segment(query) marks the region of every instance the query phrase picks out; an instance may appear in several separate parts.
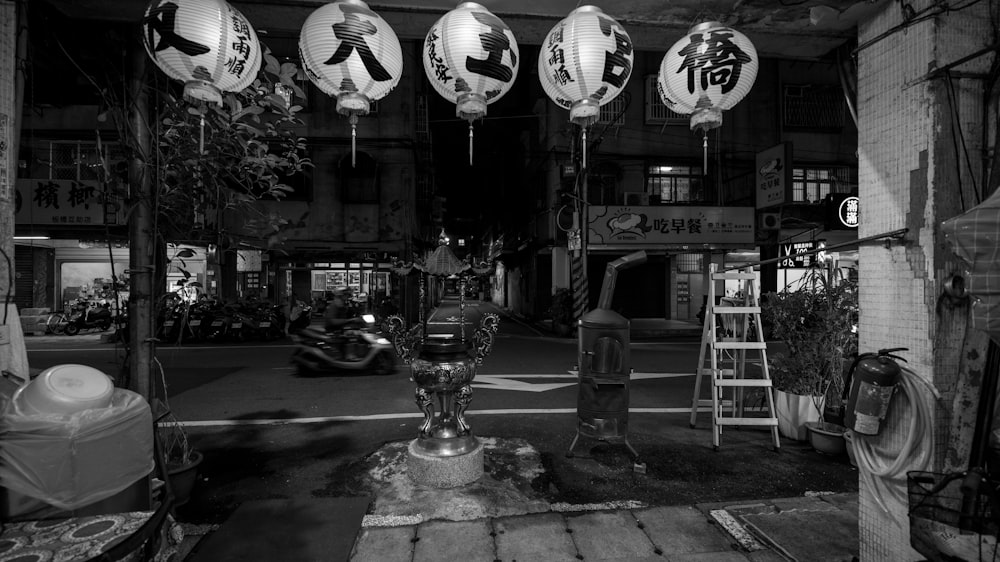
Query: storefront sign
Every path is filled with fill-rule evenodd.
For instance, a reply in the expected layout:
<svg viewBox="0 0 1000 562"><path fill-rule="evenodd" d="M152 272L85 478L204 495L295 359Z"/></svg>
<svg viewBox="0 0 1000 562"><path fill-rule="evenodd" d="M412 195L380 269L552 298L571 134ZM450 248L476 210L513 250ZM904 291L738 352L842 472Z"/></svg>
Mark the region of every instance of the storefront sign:
<svg viewBox="0 0 1000 562"><path fill-rule="evenodd" d="M665 247L699 245L754 245L755 209L748 207L655 206L642 207L639 213L636 207L618 206L590 206L588 216L588 246L602 245L615 246L652 246Z"/></svg>
<svg viewBox="0 0 1000 562"><path fill-rule="evenodd" d="M792 201L792 143L782 143L757 153L755 178L757 191L756 196L756 208L762 209L781 205Z"/></svg>
<svg viewBox="0 0 1000 562"><path fill-rule="evenodd" d="M856 228L859 224L859 198L855 196L850 196L841 201L838 207L838 218L841 224L848 228Z"/></svg>
<svg viewBox="0 0 1000 562"><path fill-rule="evenodd" d="M778 268L784 269L793 268L807 268L812 266L817 254L791 257L795 254L816 249L816 244L812 241L805 242L785 243L779 244L779 257Z"/></svg>
<svg viewBox="0 0 1000 562"><path fill-rule="evenodd" d="M105 224L105 212L101 187L97 181L54 180L40 179L18 179L16 183L15 198L15 223L19 225L41 225L96 226Z"/></svg>

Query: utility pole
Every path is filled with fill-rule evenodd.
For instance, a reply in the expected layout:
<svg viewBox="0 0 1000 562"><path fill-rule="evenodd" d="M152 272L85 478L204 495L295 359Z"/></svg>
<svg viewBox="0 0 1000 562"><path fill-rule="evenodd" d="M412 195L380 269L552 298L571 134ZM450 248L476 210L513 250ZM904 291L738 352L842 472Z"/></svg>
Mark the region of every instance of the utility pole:
<svg viewBox="0 0 1000 562"><path fill-rule="evenodd" d="M30 376L23 334L16 305L12 301L15 292L14 281L15 275L13 238L15 225L15 186L17 170L21 108L23 101L23 75L18 72L18 61L24 59L27 39L25 4L9 0L0 0L0 300L0 370L8 371L27 380Z"/></svg>
<svg viewBox="0 0 1000 562"><path fill-rule="evenodd" d="M130 275L129 318L129 370L132 390L140 394L149 402L153 396L152 362L155 355L155 343L152 339L154 259L156 252L156 240L152 234L155 192L151 175L151 161L148 93L146 86L146 54L138 44L133 43L130 48L129 94L126 100L128 115L128 128L132 138L128 172L131 191L129 230Z"/></svg>

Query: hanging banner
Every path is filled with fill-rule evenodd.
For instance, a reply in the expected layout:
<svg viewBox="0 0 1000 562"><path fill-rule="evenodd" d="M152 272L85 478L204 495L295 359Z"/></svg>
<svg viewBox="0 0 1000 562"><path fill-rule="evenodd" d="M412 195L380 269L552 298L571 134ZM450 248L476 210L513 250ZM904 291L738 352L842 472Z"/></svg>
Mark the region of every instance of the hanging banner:
<svg viewBox="0 0 1000 562"><path fill-rule="evenodd" d="M626 206L590 206L588 214L588 249L596 246L633 247L647 247L654 245L658 247L684 249L694 246L712 245L730 247L743 246L754 247L755 211L749 207L647 206L638 212L636 207Z"/></svg>
<svg viewBox="0 0 1000 562"><path fill-rule="evenodd" d="M90 181L33 179L18 179L16 183L15 198L15 225L105 225L105 210L103 193L99 182Z"/></svg>

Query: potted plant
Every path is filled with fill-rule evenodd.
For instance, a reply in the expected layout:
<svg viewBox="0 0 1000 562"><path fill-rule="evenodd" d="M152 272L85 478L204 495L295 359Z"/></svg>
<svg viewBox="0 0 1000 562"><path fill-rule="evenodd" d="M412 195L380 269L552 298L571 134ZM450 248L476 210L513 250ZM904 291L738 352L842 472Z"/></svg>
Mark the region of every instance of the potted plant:
<svg viewBox="0 0 1000 562"><path fill-rule="evenodd" d="M802 441L809 437L806 422L825 429L825 412L839 409L845 367L857 352L858 287L856 282L845 278L838 269L829 272L823 268L813 268L794 286L777 293L769 293L762 303L762 321L770 327L770 338L783 344L783 350L769 355L768 362L775 390L776 413L782 435Z"/></svg>
<svg viewBox="0 0 1000 562"><path fill-rule="evenodd" d="M191 446L184 428L168 409L156 422L155 429L162 451L166 472L174 498L174 506L182 506L188 502L197 479L199 466L203 459L202 454Z"/></svg>
<svg viewBox="0 0 1000 562"><path fill-rule="evenodd" d="M546 313L552 321L553 329L557 334L564 336L570 334L572 324L575 318L574 300L572 291L568 288L559 288L553 293L551 303L546 312Z"/></svg>

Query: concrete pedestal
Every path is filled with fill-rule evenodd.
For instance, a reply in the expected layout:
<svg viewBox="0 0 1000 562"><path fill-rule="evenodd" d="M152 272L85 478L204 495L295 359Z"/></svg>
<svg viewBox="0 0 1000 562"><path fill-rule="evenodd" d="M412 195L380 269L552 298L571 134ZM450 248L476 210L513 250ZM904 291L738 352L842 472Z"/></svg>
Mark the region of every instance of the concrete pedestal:
<svg viewBox="0 0 1000 562"><path fill-rule="evenodd" d="M410 478L415 484L439 488L454 488L474 482L484 476L484 448L482 443L477 443L474 449L466 453L453 456L434 456L423 453L416 445L416 439L409 443L407 461L407 472Z"/></svg>

